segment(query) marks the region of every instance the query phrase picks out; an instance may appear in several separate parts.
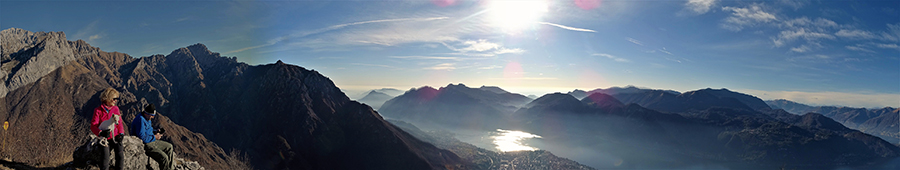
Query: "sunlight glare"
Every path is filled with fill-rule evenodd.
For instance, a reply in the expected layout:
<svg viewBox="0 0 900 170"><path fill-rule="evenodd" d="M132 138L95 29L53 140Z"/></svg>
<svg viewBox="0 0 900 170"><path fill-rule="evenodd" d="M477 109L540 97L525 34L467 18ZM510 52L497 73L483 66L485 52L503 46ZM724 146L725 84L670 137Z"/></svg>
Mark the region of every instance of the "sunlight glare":
<svg viewBox="0 0 900 170"><path fill-rule="evenodd" d="M521 1L509 0L493 0L487 2L488 21L490 25L501 29L501 31L512 34L519 32L535 24L537 24L548 10L548 4L546 0L525 0Z"/></svg>
<svg viewBox="0 0 900 170"><path fill-rule="evenodd" d="M520 151L524 150L531 151L539 149L537 148L528 146L522 143L522 140L533 138L541 138L541 136L535 135L527 132L510 130L497 129L498 133L497 136L492 136L493 140L494 138L493 144L497 145L497 149L503 152L516 151Z"/></svg>

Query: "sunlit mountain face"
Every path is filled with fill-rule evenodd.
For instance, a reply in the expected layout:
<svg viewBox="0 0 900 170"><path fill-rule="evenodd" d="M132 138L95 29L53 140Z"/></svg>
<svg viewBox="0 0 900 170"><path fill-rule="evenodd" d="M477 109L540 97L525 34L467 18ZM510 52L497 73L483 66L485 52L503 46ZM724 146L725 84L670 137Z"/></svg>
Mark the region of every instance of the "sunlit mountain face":
<svg viewBox="0 0 900 170"><path fill-rule="evenodd" d="M46 84L84 84L82 79L49 79L44 77L70 63L82 64L91 74L92 90L108 86L122 90L131 110L154 102L176 123L204 135L224 150L237 149L249 153L253 167L267 169L340 168L352 169L371 164L404 169L674 169L900 169L900 110L900 69L900 1L712 0L633 1L623 0L439 0L417 1L187 1L181 2L127 1L1 1L0 30L4 30L0 71L0 98L1 121L19 121L16 115L30 115L28 121L42 120L27 108L44 104L24 102L18 96ZM61 147L71 145L47 142L22 148ZM406 148L396 156L416 159L390 159L396 148ZM29 95L29 101L61 101ZM383 119L406 122L402 129ZM56 133L55 125L37 129ZM44 156L18 160L41 162ZM57 151L47 157L67 159ZM261 144L278 144L276 148L257 147ZM88 95L76 100L96 102ZM82 96L90 92L64 91ZM73 45L92 48L68 50ZM152 70L146 75L130 70ZM406 133L415 127L415 138ZM0 154L0 160L16 154ZM83 88L52 87L57 90Z"/></svg>

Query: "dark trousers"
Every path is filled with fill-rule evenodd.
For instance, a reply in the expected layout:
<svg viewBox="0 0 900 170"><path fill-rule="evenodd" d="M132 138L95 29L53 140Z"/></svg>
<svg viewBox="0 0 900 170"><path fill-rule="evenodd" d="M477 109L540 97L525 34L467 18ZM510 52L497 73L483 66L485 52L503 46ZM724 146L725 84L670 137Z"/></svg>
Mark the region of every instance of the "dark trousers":
<svg viewBox="0 0 900 170"><path fill-rule="evenodd" d="M122 141L123 137L121 136L117 136L112 138L114 139L112 140L108 140L108 144L110 144L106 147L102 147L104 148L103 153L103 157L101 166L101 170L108 170L110 166L109 158L110 156L110 147L114 148L116 157L116 162L118 169L122 169L124 164L124 146L122 145Z"/></svg>

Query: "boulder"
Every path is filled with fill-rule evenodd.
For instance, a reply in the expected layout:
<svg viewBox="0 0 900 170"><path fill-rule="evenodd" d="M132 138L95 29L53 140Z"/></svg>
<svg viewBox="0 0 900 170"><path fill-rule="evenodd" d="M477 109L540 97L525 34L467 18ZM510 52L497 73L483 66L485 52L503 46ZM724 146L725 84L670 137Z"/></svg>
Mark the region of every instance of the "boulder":
<svg viewBox="0 0 900 170"><path fill-rule="evenodd" d="M125 136L122 143L124 144L124 163L122 169L135 170L159 170L159 163L145 154L144 145L140 139L134 136ZM98 167L102 162L102 157L103 147L101 144L105 139L92 134L90 134L89 140L77 148L73 153L73 160L69 165L77 167L87 167L84 169L94 169L90 167ZM181 158L176 158L175 164L176 170L203 170L206 169L202 167L196 162L185 160ZM115 156L114 149L110 149L110 163L115 164Z"/></svg>

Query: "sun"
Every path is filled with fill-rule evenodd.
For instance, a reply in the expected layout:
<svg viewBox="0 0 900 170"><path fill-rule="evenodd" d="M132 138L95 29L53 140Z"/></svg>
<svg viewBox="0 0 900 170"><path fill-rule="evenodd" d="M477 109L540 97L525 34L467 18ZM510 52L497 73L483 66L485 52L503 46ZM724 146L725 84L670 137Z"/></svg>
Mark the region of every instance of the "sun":
<svg viewBox="0 0 900 170"><path fill-rule="evenodd" d="M520 32L540 22L542 17L548 12L548 4L546 0L492 0L485 3L487 9L486 10L487 20L490 25L497 28L506 33L515 33Z"/></svg>

